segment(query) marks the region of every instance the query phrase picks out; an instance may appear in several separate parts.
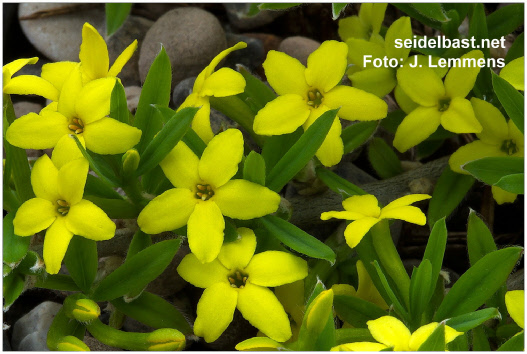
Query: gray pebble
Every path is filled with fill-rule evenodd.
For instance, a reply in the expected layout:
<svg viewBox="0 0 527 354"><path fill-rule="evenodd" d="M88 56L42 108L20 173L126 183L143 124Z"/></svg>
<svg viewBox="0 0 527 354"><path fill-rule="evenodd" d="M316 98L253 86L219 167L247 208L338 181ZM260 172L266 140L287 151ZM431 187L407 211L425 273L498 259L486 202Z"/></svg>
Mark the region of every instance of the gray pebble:
<svg viewBox="0 0 527 354"><path fill-rule="evenodd" d="M507 289L508 291L517 290L524 290L525 283L524 274L524 270L523 268L511 274L507 280Z"/></svg>
<svg viewBox="0 0 527 354"><path fill-rule="evenodd" d="M285 13L284 11L267 11L269 10L260 11L257 15L253 16L248 16L246 15L251 5L250 3L227 3L223 5L226 9L229 20L232 26L242 30L251 29L263 26L275 21L273 20Z"/></svg>
<svg viewBox="0 0 527 354"><path fill-rule="evenodd" d="M307 60L308 56L320 46L320 43L316 41L306 37L300 36L293 36L285 39L279 44L278 50L285 53L294 58L298 59L303 65L307 66Z"/></svg>
<svg viewBox="0 0 527 354"><path fill-rule="evenodd" d="M225 60L224 65L235 69L236 64L241 64L248 68L252 71L259 67L265 59L265 52L263 42L259 39L254 38L242 35L239 35L231 33L226 34L228 48L239 42L243 42L247 43L247 48L237 50L229 54Z"/></svg>
<svg viewBox="0 0 527 354"><path fill-rule="evenodd" d="M13 104L14 112L15 110L15 115L17 118L32 112L38 114L43 107L43 106L37 103L30 102L26 101L21 101L23 102L18 102Z"/></svg>
<svg viewBox="0 0 527 354"><path fill-rule="evenodd" d="M189 77L179 82L174 88L172 96L172 100L174 107L178 108L184 101L192 92L193 87L196 77Z"/></svg>
<svg viewBox="0 0 527 354"><path fill-rule="evenodd" d="M11 343L14 350L25 351L37 350L44 351L48 350L46 343L47 334L54 317L63 305L53 302L47 301L40 304L16 322L13 329L13 333Z"/></svg>

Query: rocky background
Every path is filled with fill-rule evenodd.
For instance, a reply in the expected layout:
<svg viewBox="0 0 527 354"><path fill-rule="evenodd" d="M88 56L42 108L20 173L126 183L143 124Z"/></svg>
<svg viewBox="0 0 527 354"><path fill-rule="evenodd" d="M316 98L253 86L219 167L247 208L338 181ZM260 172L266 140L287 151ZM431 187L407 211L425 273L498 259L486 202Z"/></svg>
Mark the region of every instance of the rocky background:
<svg viewBox="0 0 527 354"><path fill-rule="evenodd" d="M331 4L308 4L282 12L265 11L252 18L243 16L249 4L143 4L133 4L131 15L117 32L107 39L111 63L136 38L139 42L138 49L119 76L126 90L129 109L133 112L137 106L141 85L162 43L171 59L173 78L172 108L179 106L190 92L196 76L216 54L240 41L246 41L248 48L230 54L223 64L233 68L240 63L265 80L262 64L269 50L283 51L306 64L307 56L325 40L338 39L337 22L331 20ZM102 34L106 33L104 4L33 3L19 4L3 4L3 63L23 57L39 56L37 65L29 65L18 73L40 75L42 64L58 61L78 61L82 25L88 21ZM497 245L523 244L523 195L515 203L499 206L494 203L489 187L477 182L448 221L449 239L444 263L453 283L468 267L466 244L466 224L469 208L478 211L494 233ZM362 148L345 157L335 170L338 174L377 196L383 204L407 193L432 193L435 182L448 162L446 157L458 148L462 140L455 138L446 141L438 151L421 162L414 162L410 153L398 154L407 172L387 180L379 180ZM47 350L46 339L47 330L67 293L34 288L26 291L4 315L3 350ZM310 175L287 188L286 195L294 209L291 221L322 240L339 228L339 222L321 224L319 216L322 211L337 210L341 201L340 197L324 189ZM177 306L192 319L201 290L185 283L174 270L189 249L183 246L166 272L149 286L148 290L163 296ZM398 249L409 271L422 257L429 233L428 228L396 221L392 226L393 237L398 241ZM118 220L118 235L112 240L99 243L100 277L120 266L135 225ZM256 330L237 311L234 321L218 341L211 344L200 341L189 344L191 350L233 350L235 344L256 334ZM47 103L37 97L13 96L17 116L40 110ZM523 260L508 282L508 290L523 289ZM213 110L212 119L215 132L235 124L228 118ZM127 317L123 330L145 332L153 330ZM386 26L404 14L390 5L384 22ZM92 350L116 350L99 343L88 335L85 341ZM434 35L434 30L412 21L414 33ZM342 16L356 15L360 4L350 4ZM390 141L394 136L380 128L376 134ZM41 248L43 236L36 236L31 248ZM27 151L31 159L40 156L45 151ZM391 97L386 96L391 110L398 109ZM506 49L492 54L504 58ZM494 11L497 5L487 4L487 11ZM108 312L103 312L102 321L108 320ZM506 39L510 46L515 36Z"/></svg>

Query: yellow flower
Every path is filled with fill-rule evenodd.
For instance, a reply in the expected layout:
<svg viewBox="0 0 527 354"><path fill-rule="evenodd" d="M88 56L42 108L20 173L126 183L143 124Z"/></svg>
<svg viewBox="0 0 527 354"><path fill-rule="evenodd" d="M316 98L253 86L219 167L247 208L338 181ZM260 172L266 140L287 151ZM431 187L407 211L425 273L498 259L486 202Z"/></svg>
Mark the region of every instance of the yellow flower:
<svg viewBox="0 0 527 354"><path fill-rule="evenodd" d="M335 41L326 41L308 57L307 68L302 65L299 61L283 53L271 50L268 54L263 66L269 83L279 96L270 102L258 112L254 120L253 128L256 133L262 135L278 135L291 133L301 126L306 130L319 117L328 110L340 108L338 115L343 119L352 120L376 120L384 118L387 114L387 104L382 100L374 95L352 87L344 86L339 84L346 70L347 62L347 46L343 43ZM331 166L336 164L341 160L343 153L343 143L340 136L342 127L337 116L327 136L316 155L325 166Z"/></svg>
<svg viewBox="0 0 527 354"><path fill-rule="evenodd" d="M356 247L370 228L383 219L398 219L421 225L426 225L426 217L419 208L409 205L415 202L431 198L431 196L424 194L412 194L400 198L393 201L381 209L375 196L371 195L358 195L347 198L341 203L346 211L335 211L325 212L321 214L321 219L326 220L333 218L348 220L355 220L346 227L344 234L347 244L352 248Z"/></svg>
<svg viewBox="0 0 527 354"><path fill-rule="evenodd" d="M89 166L87 161L83 159L74 160L57 168L47 155L43 155L35 162L31 175L31 183L36 197L27 201L20 206L13 221L15 234L19 236L30 236L42 230L47 229L44 241L43 255L46 266L46 271L51 274L56 274L60 269L62 260L65 254L70 241L74 234L98 241L110 239L114 236L116 226L104 212L90 201L82 199Z"/></svg>
<svg viewBox="0 0 527 354"><path fill-rule="evenodd" d="M198 76L194 84L192 92L185 100L178 109L178 111L187 107L201 107L194 117L192 124L192 129L199 135L201 139L207 143L212 139L214 135L211 128L210 119L210 105L209 96L219 97L223 97L235 95L243 92L246 84L245 80L241 74L229 68L224 68L214 71L217 65L230 53L235 50L246 48L247 44L243 42L239 42L234 46L227 49L218 54L211 62Z"/></svg>
<svg viewBox="0 0 527 354"><path fill-rule="evenodd" d="M379 33L385 14L387 3L363 3L360 8L358 16L351 16L340 20L338 26L338 34L343 41L346 41L351 38L363 39L368 41L383 40Z"/></svg>
<svg viewBox="0 0 527 354"><path fill-rule="evenodd" d="M105 78L92 81L83 86L81 73L78 64L65 82L58 103L52 104L42 110L40 114L30 113L15 120L9 127L6 133L6 138L12 145L26 149L43 149L52 148L58 145L70 145L77 155L81 155L73 141L67 136L75 133L86 148L98 154L114 154L123 153L138 143L141 135L141 130L106 116L110 113L110 103L111 93L115 84L115 78Z"/></svg>
<svg viewBox="0 0 527 354"><path fill-rule="evenodd" d="M500 71L499 76L509 82L515 89L519 90L524 91L524 56L516 59L510 62Z"/></svg>
<svg viewBox="0 0 527 354"><path fill-rule="evenodd" d="M402 90L419 106L406 116L397 129L393 143L394 147L403 152L425 140L441 125L447 130L457 133L479 133L483 129L475 116L469 101L465 98L472 89L481 67L476 66L457 66L450 69L443 83L436 73L429 67L412 67L405 65L397 71L397 80ZM477 49L464 55L459 59L463 62L467 61L476 62L483 57L483 53Z"/></svg>
<svg viewBox="0 0 527 354"><path fill-rule="evenodd" d="M512 291L508 291L505 295L505 302L509 315L520 328L524 329L524 303L525 297L524 290L516 290Z"/></svg>
<svg viewBox="0 0 527 354"><path fill-rule="evenodd" d="M215 341L224 331L232 320L236 307L250 323L272 339L279 342L283 342L289 339L292 335L289 321L284 309L274 294L266 287L273 287L293 282L305 278L308 270L307 262L289 253L277 251L267 251L254 255L256 247L256 238L252 230L245 228L238 228L238 240L226 244L222 247L217 259L210 263L202 264L194 254L190 254L184 257L177 269L178 273L187 281L196 286L205 289L197 307L197 316L194 326L194 333L209 342Z"/></svg>
<svg viewBox="0 0 527 354"><path fill-rule="evenodd" d="M333 351L378 351L389 348L393 348L393 351L417 351L421 345L425 342L437 327L439 323L435 322L422 326L412 333L409 330L402 322L394 317L388 316L384 316L374 320L367 321L368 328L371 334L379 343L363 342L349 343L340 345L331 349ZM445 343L449 343L458 336L463 334L446 325L445 327Z"/></svg>
<svg viewBox="0 0 527 354"><path fill-rule="evenodd" d="M22 75L12 78L12 76L26 65L30 64L34 64L38 61L38 57L18 59L3 66L3 93L6 94L24 94L22 95L35 94L54 101L58 100L59 93L57 89L47 81L37 76L31 75Z"/></svg>
<svg viewBox="0 0 527 354"><path fill-rule="evenodd" d="M155 234L176 229L186 225L190 249L201 262L211 262L218 256L223 242L225 224L223 215L232 218L246 220L266 215L277 211L281 196L265 187L242 179L230 179L236 174L243 155L243 137L241 131L234 129L229 129L214 137L204 151L200 160L184 142L179 142L160 164L166 176L176 188L170 189L152 200L142 211L138 218L138 225L146 234Z"/></svg>

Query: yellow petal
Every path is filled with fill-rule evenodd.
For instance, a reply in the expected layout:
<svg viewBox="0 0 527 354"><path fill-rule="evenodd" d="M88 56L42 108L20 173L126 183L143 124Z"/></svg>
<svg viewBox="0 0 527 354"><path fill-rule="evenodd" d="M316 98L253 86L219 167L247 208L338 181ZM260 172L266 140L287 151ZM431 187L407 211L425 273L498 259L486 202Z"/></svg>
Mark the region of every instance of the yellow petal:
<svg viewBox="0 0 527 354"><path fill-rule="evenodd" d="M89 162L85 159L76 159L62 166L59 171L58 176L58 191L62 198L68 202L71 205L78 203L82 198L89 168Z"/></svg>
<svg viewBox="0 0 527 354"><path fill-rule="evenodd" d="M436 131L441 122L442 113L438 111L437 107L418 107L409 113L403 120L397 129L393 143L393 145L399 152L404 152L423 141Z"/></svg>
<svg viewBox="0 0 527 354"><path fill-rule="evenodd" d="M380 220L377 218L365 217L354 221L347 226L344 232L345 239L350 248L356 247L360 242L366 233L370 230L372 226L376 224Z"/></svg>
<svg viewBox="0 0 527 354"><path fill-rule="evenodd" d="M397 70L397 77L398 83L410 99L422 106L429 107L437 105L439 99L445 96L445 89L441 80L433 70L427 67L417 67L413 68L407 65Z"/></svg>
<svg viewBox="0 0 527 354"><path fill-rule="evenodd" d="M177 268L177 271L184 280L197 287L204 288L208 288L217 283L222 282L228 284L228 276L230 271L223 266L217 259L208 263L201 263L194 254L191 253L185 256Z"/></svg>
<svg viewBox="0 0 527 354"><path fill-rule="evenodd" d="M422 344L427 340L437 327L439 324L436 322L432 322L417 329L411 336L409 343L409 348L413 351L417 351Z"/></svg>
<svg viewBox="0 0 527 354"><path fill-rule="evenodd" d="M235 95L243 92L246 84L245 80L241 74L229 68L221 68L209 76L204 82L203 87L200 93L201 96L208 96L223 97Z"/></svg>
<svg viewBox="0 0 527 354"><path fill-rule="evenodd" d="M218 256L223 242L225 223L221 211L214 201L208 201L198 201L193 211L188 220L187 232L189 245L191 252L195 254L198 259L203 263L211 262Z"/></svg>
<svg viewBox="0 0 527 354"><path fill-rule="evenodd" d="M516 59L510 62L500 71L499 76L507 81L517 90L524 91L524 56Z"/></svg>
<svg viewBox="0 0 527 354"><path fill-rule="evenodd" d="M290 324L287 315L282 306L273 293L269 289L253 284L248 280L245 287L239 290L237 307L245 318L255 327L272 339L279 342L286 342L292 335Z"/></svg>
<svg viewBox="0 0 527 354"><path fill-rule="evenodd" d="M524 290L515 290L513 291L508 291L505 295L505 300L506 306L510 316L515 322L519 326L523 329L524 327L524 303L525 299Z"/></svg>
<svg viewBox="0 0 527 354"><path fill-rule="evenodd" d="M104 118L87 125L85 125L83 134L86 144L87 149L99 154L116 154L123 153L135 146L139 142L142 132L138 129L127 124L118 121L112 118Z"/></svg>
<svg viewBox="0 0 527 354"><path fill-rule="evenodd" d="M472 89L481 68L477 65L473 65L480 59L484 57L482 52L479 50L474 50L461 56L461 61L473 59L471 66L466 64L461 66L452 67L446 76L444 82L446 93L450 98L457 97L465 98Z"/></svg>
<svg viewBox="0 0 527 354"><path fill-rule="evenodd" d="M409 54L411 49L406 47L398 48L395 47L395 40L399 39L403 41L406 39L412 39L412 31L410 17L404 16L393 22L386 32L385 43L386 53L389 58L406 59Z"/></svg>
<svg viewBox="0 0 527 354"><path fill-rule="evenodd" d="M447 325L445 325L445 343L449 343L459 336L463 334L463 332L456 331L456 330L451 327Z"/></svg>
<svg viewBox="0 0 527 354"><path fill-rule="evenodd" d="M116 82L116 78L104 78L89 82L83 87L75 104L75 109L78 117L81 118L85 125L90 124L106 116L110 113L110 106L111 94Z"/></svg>
<svg viewBox="0 0 527 354"><path fill-rule="evenodd" d="M390 68L380 67L382 68L376 68L366 69L349 75L349 78L352 82L353 87L373 94L379 97L383 97L392 91L396 85L397 82L396 77L396 71Z"/></svg>
<svg viewBox="0 0 527 354"><path fill-rule="evenodd" d="M512 203L516 200L517 196L518 195L504 190L501 188L496 186L492 186L491 188L492 194L494 199L498 205L501 205L505 203Z"/></svg>
<svg viewBox="0 0 527 354"><path fill-rule="evenodd" d="M308 270L307 262L301 258L285 252L277 251L267 251L254 255L250 262L245 269L249 276L248 280L253 284L264 286L277 286L293 282L305 278Z"/></svg>
<svg viewBox="0 0 527 354"><path fill-rule="evenodd" d="M14 233L18 236L30 236L49 227L57 217L56 206L51 201L40 198L32 198L23 203L18 209L13 221L14 229Z"/></svg>
<svg viewBox="0 0 527 354"><path fill-rule="evenodd" d="M213 199L219 207L223 215L233 218L244 220L256 218L275 212L278 208L280 201L280 196L276 193L267 188L255 183L244 180L232 180L216 190Z"/></svg>
<svg viewBox="0 0 527 354"><path fill-rule="evenodd" d="M279 135L292 133L307 120L310 114L310 109L303 97L296 94L284 94L269 102L256 114L253 125L253 130L260 135Z"/></svg>
<svg viewBox="0 0 527 354"><path fill-rule="evenodd" d="M82 200L78 203L70 206L70 209L68 213L64 218L65 219L67 228L75 234L96 241L107 240L111 238L115 235L116 225L106 214L103 210L88 200Z"/></svg>
<svg viewBox="0 0 527 354"><path fill-rule="evenodd" d="M381 210L386 211L392 208L409 205L419 201L425 200L431 198L431 196L426 194L410 194L397 199L391 202Z"/></svg>
<svg viewBox="0 0 527 354"><path fill-rule="evenodd" d="M60 93L57 110L69 119L77 117L77 113L75 107L77 100L82 89L82 77L80 69L80 64L78 64L72 68L71 72L65 81L64 81L62 89Z"/></svg>
<svg viewBox="0 0 527 354"><path fill-rule="evenodd" d="M271 87L275 90L278 95L294 94L303 97L307 94L309 87L305 78L305 72L306 68L296 59L284 53L272 50L270 50L267 55L266 59L262 65L265 71L266 77Z"/></svg>
<svg viewBox="0 0 527 354"><path fill-rule="evenodd" d="M386 345L378 343L368 342L355 342L353 343L341 344L341 345L331 348L331 351L344 351L365 352L374 352L389 348Z"/></svg>
<svg viewBox="0 0 527 354"><path fill-rule="evenodd" d="M359 11L359 18L372 29L372 35L379 32L383 21L386 9L388 4L384 3L363 3Z"/></svg>
<svg viewBox="0 0 527 354"><path fill-rule="evenodd" d="M460 134L463 133L479 133L482 131L482 127L476 118L470 101L460 97L453 97L448 108L441 116L441 125L446 129L452 132Z"/></svg>
<svg viewBox="0 0 527 354"><path fill-rule="evenodd" d="M199 158L195 154L184 142L180 141L160 163L161 168L166 176L175 187L185 188L192 191L196 189L196 185L201 182L199 177L198 170Z"/></svg>
<svg viewBox="0 0 527 354"><path fill-rule="evenodd" d="M356 296L357 293L354 287L348 284L334 284L331 288L333 291L335 295L343 295Z"/></svg>
<svg viewBox="0 0 527 354"><path fill-rule="evenodd" d="M411 334L407 327L399 320L390 316L384 316L374 320L367 321L368 328L371 334L377 341L390 347L393 347L394 351L408 351L409 347L408 346Z"/></svg>
<svg viewBox="0 0 527 354"><path fill-rule="evenodd" d="M108 77L115 77L119 74L126 63L127 63L134 53L136 49L138 44L137 40L134 40L118 57L113 64L109 70L107 74Z"/></svg>
<svg viewBox="0 0 527 354"><path fill-rule="evenodd" d="M185 100L178 109L178 111L184 108L189 107L201 107L195 115L192 122L192 128L205 143L208 143L214 136L211 128L210 115L210 105L208 97L202 97L197 94L199 93L191 93Z"/></svg>
<svg viewBox="0 0 527 354"><path fill-rule="evenodd" d="M376 197L372 195L355 195L357 196L352 196L344 200L342 204L345 210L357 214L353 219L358 219L360 214L360 217L371 217L378 218L381 210L378 204L378 201Z"/></svg>
<svg viewBox="0 0 527 354"><path fill-rule="evenodd" d="M31 183L36 197L48 200L54 204L60 197L58 189L58 170L46 154L36 160L31 173Z"/></svg>
<svg viewBox="0 0 527 354"><path fill-rule="evenodd" d="M326 324L327 320L328 313L330 313L332 309L334 294L332 289L328 289L321 292L311 303L306 311L306 319L305 324L308 330L317 333L321 333Z"/></svg>
<svg viewBox="0 0 527 354"><path fill-rule="evenodd" d="M487 143L497 145L501 145L503 141L508 139L509 131L506 120L502 113L492 104L483 100L474 97L470 99L475 115L482 127L482 131L477 134L478 138Z"/></svg>
<svg viewBox="0 0 527 354"><path fill-rule="evenodd" d="M344 145L340 136L342 131L342 126L339 117L336 116L328 133L322 144L316 152L317 157L324 166L330 167L339 163L342 158L344 151ZM304 130L307 130L316 120L319 117L324 113L330 109L324 105L313 110L304 125Z"/></svg>
<svg viewBox="0 0 527 354"><path fill-rule="evenodd" d="M74 160L79 159L85 159L73 138L69 135L63 135L59 140L53 150L51 159L54 165L59 169L67 163ZM84 137L78 135L78 138L82 145L85 147Z"/></svg>
<svg viewBox="0 0 527 354"><path fill-rule="evenodd" d="M273 351L283 349L285 349L283 344L277 342L269 338L265 337L253 337L241 342L236 345L235 349L239 351Z"/></svg>
<svg viewBox="0 0 527 354"><path fill-rule="evenodd" d="M307 63L307 67L305 73L307 84L318 89L323 92L327 92L336 86L341 80L346 70L347 64L347 58L348 48L345 43L332 40L325 41L312 53L308 56Z"/></svg>
<svg viewBox="0 0 527 354"><path fill-rule="evenodd" d="M340 38L344 41L348 40L350 38L359 38L368 39L368 29L362 22L358 16L351 16L339 20L338 27L338 33Z"/></svg>
<svg viewBox="0 0 527 354"><path fill-rule="evenodd" d="M91 80L102 78L108 74L109 64L109 56L106 43L102 37L93 26L88 23L85 23L82 32L82 43L80 47L79 59L81 61L83 73Z"/></svg>
<svg viewBox="0 0 527 354"><path fill-rule="evenodd" d="M333 89L324 96L324 105L325 105L332 109L338 108L340 107L338 114L340 118L351 120L369 121L370 120L378 120L386 117L388 108L386 103L381 99L373 94L351 87L342 85Z"/></svg>
<svg viewBox="0 0 527 354"><path fill-rule="evenodd" d="M45 80L40 77L32 75L21 75L11 79L3 88L3 92L7 94L13 94L28 95L33 94L38 95L53 101L57 101L59 96L59 92L52 84Z"/></svg>
<svg viewBox="0 0 527 354"><path fill-rule="evenodd" d="M321 215L321 220L328 220L332 218L347 220L354 220L359 219L364 217L364 215L355 212L345 211L330 211L328 212L323 212Z"/></svg>
<svg viewBox="0 0 527 354"><path fill-rule="evenodd" d="M292 283L282 285L275 288L275 294L277 298L283 306L285 311L290 314L292 318L296 324L301 324L303 319L303 315L305 310L304 305L304 280L299 280Z"/></svg>
<svg viewBox="0 0 527 354"><path fill-rule="evenodd" d="M366 300L375 304L385 310L389 308L385 301L382 297L377 289L374 284L362 261L358 260L356 264L358 275L358 288L356 294L356 296L362 299Z"/></svg>
<svg viewBox="0 0 527 354"><path fill-rule="evenodd" d="M216 283L204 291L197 305L197 317L194 326L194 333L198 336L204 337L205 341L209 343L215 341L225 330L232 321L238 298L238 292L232 288L226 283Z"/></svg>
<svg viewBox="0 0 527 354"><path fill-rule="evenodd" d="M508 138L513 140L519 150L517 153L523 156L524 150L524 135L517 127L512 119L511 118L508 122L508 126L509 134Z"/></svg>
<svg viewBox="0 0 527 354"><path fill-rule="evenodd" d="M6 64L3 66L3 70L8 70L10 73L10 75L13 75L21 69L26 65L30 64L34 64L38 61L38 57L34 57L30 58L24 58L18 59Z"/></svg>
<svg viewBox="0 0 527 354"><path fill-rule="evenodd" d="M349 62L360 68L374 68L373 64L369 61L365 66L365 56L370 55L372 60L376 58L382 58L386 55L385 51L384 46L377 43L372 42L365 39L360 39L356 38L347 40L346 43L348 46L349 50L348 54Z"/></svg>
<svg viewBox="0 0 527 354"><path fill-rule="evenodd" d="M413 206L400 206L402 207L397 207L386 210L382 209L380 219L397 219L402 220L413 223L419 225L426 225L426 217L424 213L418 208Z"/></svg>
<svg viewBox="0 0 527 354"><path fill-rule="evenodd" d="M67 228L63 217L58 217L49 228L46 233L44 240L43 251L43 257L46 267L47 274L57 274L61 268L61 264L68 247L70 241L74 234Z"/></svg>
<svg viewBox="0 0 527 354"><path fill-rule="evenodd" d="M157 234L166 231L174 230L186 225L188 220L194 209L198 201L191 190L183 188L174 188L166 191L149 202L146 207L142 210L137 219L137 222L142 231L148 234Z"/></svg>
<svg viewBox="0 0 527 354"><path fill-rule="evenodd" d="M459 173L465 174L469 174L468 172L461 169L461 165L462 166L470 161L476 160L484 157L499 156L505 156L506 154L500 150L500 146L496 145L491 145L487 144L480 140L477 140L461 147L452 154L449 160L449 164L452 171Z"/></svg>
<svg viewBox="0 0 527 354"><path fill-rule="evenodd" d="M251 229L241 227L237 229L238 239L232 242L224 243L218 256L218 260L228 269L241 269L245 268L253 256L256 246L256 237L254 233Z"/></svg>
<svg viewBox="0 0 527 354"><path fill-rule="evenodd" d="M419 105L410 99L407 94L403 91L400 85L396 85L394 91L394 96L399 107L407 114L408 114L416 108L420 106Z"/></svg>
<svg viewBox="0 0 527 354"><path fill-rule="evenodd" d="M198 169L201 179L208 184L212 185L214 189L222 186L234 176L238 170L238 166L243 156L243 147L244 143L242 133L236 129L229 129L213 137L205 149L199 162Z"/></svg>
<svg viewBox="0 0 527 354"><path fill-rule="evenodd" d="M61 114L57 112L46 111L39 115L32 113L27 114L15 120L8 128L6 134L7 141L12 145L26 149L46 149L54 147L61 138L71 132L68 128L68 119Z"/></svg>
<svg viewBox="0 0 527 354"><path fill-rule="evenodd" d="M48 63L43 65L42 68L41 77L46 80L50 82L58 91L61 91L64 84L67 79L78 63L67 61L60 61L62 62Z"/></svg>

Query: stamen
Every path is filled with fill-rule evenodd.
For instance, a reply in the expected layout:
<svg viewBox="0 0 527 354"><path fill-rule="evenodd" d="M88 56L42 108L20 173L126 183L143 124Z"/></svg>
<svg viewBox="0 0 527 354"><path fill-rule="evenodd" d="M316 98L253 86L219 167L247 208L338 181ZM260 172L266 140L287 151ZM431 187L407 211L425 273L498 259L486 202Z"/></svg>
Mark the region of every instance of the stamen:
<svg viewBox="0 0 527 354"><path fill-rule="evenodd" d="M516 143L511 139L503 141L501 148L501 150L509 155L512 155L519 151L518 150Z"/></svg>
<svg viewBox="0 0 527 354"><path fill-rule="evenodd" d="M57 210L57 212L63 216L67 215L69 211L70 208L69 203L64 200L57 200L57 204L58 206L56 210Z"/></svg>
<svg viewBox="0 0 527 354"><path fill-rule="evenodd" d="M450 98L447 97L439 100L438 111L443 112L447 110L448 109L451 102Z"/></svg>
<svg viewBox="0 0 527 354"><path fill-rule="evenodd" d="M323 96L319 90L317 89L311 89L307 94L307 105L316 108L320 105L321 105L323 100Z"/></svg>
<svg viewBox="0 0 527 354"><path fill-rule="evenodd" d="M83 131L84 125L81 119L79 118L73 118L71 124L68 125L68 128L76 134L81 134Z"/></svg>
<svg viewBox="0 0 527 354"><path fill-rule="evenodd" d="M214 196L214 191L213 191L211 186L207 184L197 184L196 186L197 192L195 193L195 197L204 201L208 200Z"/></svg>
<svg viewBox="0 0 527 354"><path fill-rule="evenodd" d="M248 274L241 270L236 270L227 277L228 280L231 286L231 287L236 288L243 289L245 286L248 279Z"/></svg>

